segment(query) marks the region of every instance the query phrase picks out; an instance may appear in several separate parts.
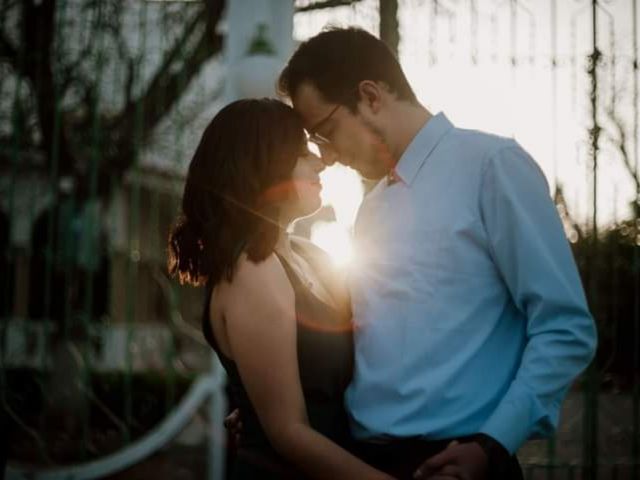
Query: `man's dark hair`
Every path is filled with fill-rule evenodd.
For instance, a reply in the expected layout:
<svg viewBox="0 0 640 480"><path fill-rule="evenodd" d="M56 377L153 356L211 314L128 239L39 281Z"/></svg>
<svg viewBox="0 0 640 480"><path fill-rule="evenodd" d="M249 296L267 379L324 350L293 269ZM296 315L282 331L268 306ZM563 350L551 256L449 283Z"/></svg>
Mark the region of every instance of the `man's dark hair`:
<svg viewBox="0 0 640 480"><path fill-rule="evenodd" d="M307 40L298 47L279 77L278 86L281 94L292 98L302 83L307 81L313 84L327 101L345 105L353 111L358 101L357 88L361 81L368 80L382 82L401 100L416 103L416 97L404 74L398 60L384 42L362 29L350 27L351 28L330 28Z"/></svg>
<svg viewBox="0 0 640 480"><path fill-rule="evenodd" d="M250 260L257 263L268 257L273 251L279 235L279 206L282 201L296 197L291 182L291 174L306 145L306 139L301 120L292 108L279 101L271 99L248 99L232 102L217 114L205 130L189 167L182 200L182 212L170 232L168 250L168 269L170 274L179 278L182 283L198 285L208 282L215 284L224 279L231 280L239 256L245 251Z"/></svg>

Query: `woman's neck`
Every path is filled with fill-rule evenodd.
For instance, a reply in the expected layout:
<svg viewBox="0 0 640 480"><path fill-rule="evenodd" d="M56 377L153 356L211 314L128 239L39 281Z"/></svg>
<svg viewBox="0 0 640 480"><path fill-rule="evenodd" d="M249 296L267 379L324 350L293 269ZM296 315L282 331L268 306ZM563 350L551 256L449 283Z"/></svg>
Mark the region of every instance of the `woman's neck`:
<svg viewBox="0 0 640 480"><path fill-rule="evenodd" d="M280 230L280 233L278 239L274 248L277 252L288 260L292 258L293 252L291 245L290 237L286 230Z"/></svg>

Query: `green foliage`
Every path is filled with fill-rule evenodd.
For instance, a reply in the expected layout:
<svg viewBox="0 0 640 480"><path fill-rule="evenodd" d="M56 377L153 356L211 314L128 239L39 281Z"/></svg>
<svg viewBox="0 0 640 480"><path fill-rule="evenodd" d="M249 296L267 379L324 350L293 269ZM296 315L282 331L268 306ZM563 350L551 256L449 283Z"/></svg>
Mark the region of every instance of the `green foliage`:
<svg viewBox="0 0 640 480"><path fill-rule="evenodd" d="M573 250L583 281L591 310L598 326L599 345L596 363L605 381L611 382L609 386L618 389L629 389L637 379L638 373L635 357L640 347L640 247L638 243L640 224L634 225L634 220L628 220L600 232L595 242L593 232L586 233L573 244Z"/></svg>

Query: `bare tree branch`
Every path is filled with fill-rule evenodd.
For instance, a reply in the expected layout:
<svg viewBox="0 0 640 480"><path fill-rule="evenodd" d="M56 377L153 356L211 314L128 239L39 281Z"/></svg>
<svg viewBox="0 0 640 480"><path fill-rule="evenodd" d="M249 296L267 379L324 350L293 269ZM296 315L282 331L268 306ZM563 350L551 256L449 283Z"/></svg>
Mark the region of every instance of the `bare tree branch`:
<svg viewBox="0 0 640 480"><path fill-rule="evenodd" d="M88 51L80 52L76 60L54 58L51 54L55 29L55 0L41 2L27 0L21 11L20 34L21 42L19 51L11 50L9 41L4 46L4 51L13 55L14 61L20 63L21 71L13 70L27 80L34 93L36 114L43 139L41 147L46 153L45 157L48 165L55 159L57 163L55 175L73 175L78 177L76 184L80 186L89 184L84 177L89 174L88 162L96 148L100 151L98 195L108 192L107 184L113 176L120 177L135 159L135 154L141 142L145 142L160 121L180 99L183 92L205 62L221 51L223 39L214 31L224 8L224 0L209 0L187 22L180 37L174 42L144 90L138 97L134 96L132 86L135 82L135 67L129 64L129 75L124 86L125 106L119 115L106 112L97 112L98 118L93 115L98 85L81 67L94 47L89 42ZM67 112L57 112L58 100L68 88L74 88L81 96ZM101 25L96 28L111 29L118 47L123 48L118 25ZM99 146L91 136L96 117L100 125ZM19 60L20 51L38 52ZM140 126L138 137L132 133ZM54 61L58 76L54 78ZM78 191L80 198L88 192Z"/></svg>
<svg viewBox="0 0 640 480"><path fill-rule="evenodd" d="M295 13L304 12L332 8L343 6L348 6L359 2L362 0L320 0L316 1L313 1L306 5L300 6L295 8Z"/></svg>
<svg viewBox="0 0 640 480"><path fill-rule="evenodd" d="M55 23L56 1L52 0L42 2L28 1L23 2L22 10L23 14L21 36L22 48L24 52L37 52L37 54L26 55L20 61L15 73L25 77L29 82L37 99L36 105L36 111L43 140L42 148L46 151L50 162L56 159L56 169L59 174L65 175L73 172L75 163L68 140L67 134L63 128L56 128L56 121L59 117L54 100L58 95L54 81L51 50L55 31Z"/></svg>
<svg viewBox="0 0 640 480"><path fill-rule="evenodd" d="M624 165L631 178L634 183L637 192L640 192L640 179L638 174L627 149L627 134L624 122L612 109L607 109L607 116L615 128L617 134L613 135L609 132L607 132L607 137L616 147L619 151Z"/></svg>
<svg viewBox="0 0 640 480"><path fill-rule="evenodd" d="M125 105L130 106L133 104L133 90L135 79L135 63L134 59L128 59L126 66L126 72L127 70L126 78L124 86L125 94Z"/></svg>
<svg viewBox="0 0 640 480"><path fill-rule="evenodd" d="M18 53L17 49L13 46L5 35L0 31L0 59L6 59L11 66L15 68L17 67Z"/></svg>
<svg viewBox="0 0 640 480"><path fill-rule="evenodd" d="M399 34L398 5L398 0L379 0L379 29L380 39L387 44L396 57L398 56Z"/></svg>
<svg viewBox="0 0 640 480"><path fill-rule="evenodd" d="M203 0L201 8L181 5L170 11L179 31L149 80L139 78L139 63L144 59L129 54L126 39L126 19L117 1L107 2L103 0L85 3L83 9L91 19L91 30L112 38L121 65L126 69L121 91L116 93L118 105L124 105L117 113L112 110L93 111L99 107L100 80L90 67L97 45L88 35L81 35L89 41L75 39L78 48L60 52L53 51L58 30L56 23L57 0L22 0L14 4L18 22L0 22L0 57L6 58L16 75L20 75L32 91L33 105L24 106L25 124L37 125L38 131L31 130L27 142L39 141L45 163L41 167L55 175L72 175L77 177L76 185L88 184L85 177L91 170L90 163L99 151L98 176L105 185L99 184L99 196L109 191L106 184L122 175L133 163L142 144L147 143L162 120L179 103L183 93L205 64L221 52L223 40L215 28L222 16L225 0ZM301 12L356 4L361 0L314 0L298 7L296 11ZM65 98L64 111L60 110L61 98ZM100 135L93 135L98 124ZM50 169L55 159L56 169Z"/></svg>
<svg viewBox="0 0 640 480"><path fill-rule="evenodd" d="M142 142L147 140L159 122L173 107L180 98L180 94L195 76L206 61L221 51L222 47L222 37L215 32L215 26L219 21L222 14L224 1L209 1L206 9L207 27L202 32L195 46L191 51L189 56L183 60L179 72L170 67L179 58L189 41L204 13L200 12L192 21L181 38L177 40L145 91L140 97L129 103L121 115L110 123L116 134L115 138L119 145L119 153L111 164L122 173L133 160L133 143L130 137L136 126L141 127L140 138ZM138 117L138 112L142 112L142 119Z"/></svg>
<svg viewBox="0 0 640 480"><path fill-rule="evenodd" d="M191 20L185 27L183 31L183 35L176 41L165 57L162 63L158 69L154 78L150 81L147 93L143 94L143 97L148 95L162 83L164 78L170 70L175 61L184 53L186 46L201 22L206 10L200 10L195 14ZM131 109L136 109L135 100L131 100L131 92L127 91L127 97L129 100L126 105L123 115L129 115ZM130 70L129 72L130 78L128 77L129 88L132 88L134 78L135 66L132 58L132 62L129 66Z"/></svg>
<svg viewBox="0 0 640 480"><path fill-rule="evenodd" d="M578 237L578 240L582 240L585 236L584 232L580 225L572 216L565 198L564 193L564 189L562 184L558 183L555 190L554 201L561 217L564 223L569 225L576 233Z"/></svg>
<svg viewBox="0 0 640 480"><path fill-rule="evenodd" d="M7 15L9 11L20 3L20 0L10 1L4 0L2 3L0 10L0 18L6 18Z"/></svg>

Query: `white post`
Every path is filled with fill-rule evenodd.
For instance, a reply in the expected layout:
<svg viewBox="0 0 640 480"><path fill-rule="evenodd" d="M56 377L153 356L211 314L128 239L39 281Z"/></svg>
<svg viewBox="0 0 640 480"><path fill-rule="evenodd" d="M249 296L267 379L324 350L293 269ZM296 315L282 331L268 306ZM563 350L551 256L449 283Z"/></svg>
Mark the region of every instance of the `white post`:
<svg viewBox="0 0 640 480"><path fill-rule="evenodd" d="M226 98L230 101L240 98L270 96L275 96L275 82L279 73L293 51L293 22L294 4L293 0L230 0L227 7L227 27L224 56L227 67ZM251 53L252 43L262 29L264 37L273 53Z"/></svg>

